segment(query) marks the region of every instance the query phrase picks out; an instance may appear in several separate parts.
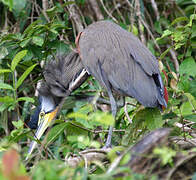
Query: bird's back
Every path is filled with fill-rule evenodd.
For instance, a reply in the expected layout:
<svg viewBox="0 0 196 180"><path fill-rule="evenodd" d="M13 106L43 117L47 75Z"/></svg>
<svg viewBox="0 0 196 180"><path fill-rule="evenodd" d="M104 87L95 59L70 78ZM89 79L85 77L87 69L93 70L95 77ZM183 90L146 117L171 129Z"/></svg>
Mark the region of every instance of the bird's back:
<svg viewBox="0 0 196 180"><path fill-rule="evenodd" d="M109 21L101 21L93 24L89 26L83 31L79 41L80 55L82 59L83 64L87 69L94 77L100 81L101 75L98 69L98 63L106 74L109 82L112 88L121 94L131 96L135 98L142 104L145 106L153 107L165 104L163 96L164 95L163 85L161 79L159 78L159 84L160 88L158 88L153 78L153 74L160 76L158 65L158 61L156 59L148 49L140 42L138 38L131 33L123 29L119 26ZM160 91L163 91L162 95Z"/></svg>

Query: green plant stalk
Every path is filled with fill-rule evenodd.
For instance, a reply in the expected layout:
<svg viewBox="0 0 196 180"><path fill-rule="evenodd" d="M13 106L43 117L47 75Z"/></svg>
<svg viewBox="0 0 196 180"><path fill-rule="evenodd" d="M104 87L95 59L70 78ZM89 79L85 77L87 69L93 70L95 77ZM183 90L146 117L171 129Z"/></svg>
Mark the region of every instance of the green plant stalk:
<svg viewBox="0 0 196 180"><path fill-rule="evenodd" d="M15 69L12 73L13 82L14 94L13 92L14 98L14 100L17 113L17 118L19 121L20 117L19 119L20 116L20 113L17 100L17 93L16 82Z"/></svg>

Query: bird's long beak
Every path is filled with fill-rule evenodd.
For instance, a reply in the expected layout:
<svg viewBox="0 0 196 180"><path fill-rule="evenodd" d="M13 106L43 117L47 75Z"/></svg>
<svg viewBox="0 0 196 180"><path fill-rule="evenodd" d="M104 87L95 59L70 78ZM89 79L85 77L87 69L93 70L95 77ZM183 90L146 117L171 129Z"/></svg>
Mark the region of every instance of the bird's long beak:
<svg viewBox="0 0 196 180"><path fill-rule="evenodd" d="M58 106L55 110L49 113L43 115L39 115L38 127L35 134L34 138L38 140L40 139L43 134L50 124L53 119L55 118L58 111ZM26 159L27 160L33 151L37 144L37 141L32 141L30 145Z"/></svg>

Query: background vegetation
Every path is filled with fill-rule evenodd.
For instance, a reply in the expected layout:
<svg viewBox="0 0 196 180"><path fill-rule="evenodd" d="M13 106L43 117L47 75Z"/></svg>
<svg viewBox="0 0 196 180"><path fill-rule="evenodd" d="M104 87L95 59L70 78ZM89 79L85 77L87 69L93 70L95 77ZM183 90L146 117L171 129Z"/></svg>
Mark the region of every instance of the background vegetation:
<svg viewBox="0 0 196 180"><path fill-rule="evenodd" d="M0 0L0 123L0 179L86 179L113 178L120 173L127 176L121 177L115 177L121 179L158 179L165 176L169 178L185 179L196 178L195 159L196 131L196 51L196 0L99 0L78 0L74 1L52 0L22 0L18 1L10 0ZM109 112L110 106L96 102L96 97L105 97L104 92L94 78L90 77L83 85L68 97L58 118L44 136L39 147L34 153L31 159L25 161L29 143L33 138L33 133L25 126L33 112L33 106L37 105L37 94L36 89L39 84L39 80L43 79L42 72L44 64L53 59L58 54L64 54L75 47L74 41L77 33L91 23L101 19L108 19L114 21L127 30L133 32L151 51L160 61L160 67L164 70L163 77L169 96L168 108L162 113L156 109L144 108L133 99L127 97L125 107L119 109L112 141L113 148L107 156L107 160L101 161L97 160L90 163L81 163L72 169L67 162L72 152L81 157L81 151L92 148L98 149L103 146L107 132L108 125L114 124L114 120ZM160 148L159 146L146 157L151 159L150 164L141 171L125 167L131 156L126 152L148 132L161 127L167 127L171 128L169 143ZM92 102L77 100L76 95L81 94L96 96ZM110 168L117 158L117 151L124 155L114 168ZM181 165L177 164L178 158L183 156L190 157L190 153L192 158L181 161ZM178 172L175 176L168 167ZM179 169L180 165L184 168Z"/></svg>

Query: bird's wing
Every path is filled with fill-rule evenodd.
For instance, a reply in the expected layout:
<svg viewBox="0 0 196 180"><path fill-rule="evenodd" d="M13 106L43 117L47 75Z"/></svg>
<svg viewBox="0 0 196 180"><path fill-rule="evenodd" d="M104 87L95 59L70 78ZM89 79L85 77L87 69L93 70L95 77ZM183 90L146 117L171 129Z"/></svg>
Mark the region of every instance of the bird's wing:
<svg viewBox="0 0 196 180"><path fill-rule="evenodd" d="M83 33L80 38L79 44L82 61L84 65L87 69L96 79L100 81L100 77L101 75L98 70L100 65L102 70L106 73L108 79L113 89L125 95L131 96L135 98L142 104L146 106L153 107L158 105L159 98L157 88L155 83L152 77L153 74L159 74L158 63L155 58L150 52L135 36L120 28L116 25L112 28L113 24L112 22L112 26L102 26L92 27L87 28ZM161 97L160 100L161 103Z"/></svg>

